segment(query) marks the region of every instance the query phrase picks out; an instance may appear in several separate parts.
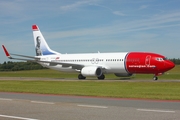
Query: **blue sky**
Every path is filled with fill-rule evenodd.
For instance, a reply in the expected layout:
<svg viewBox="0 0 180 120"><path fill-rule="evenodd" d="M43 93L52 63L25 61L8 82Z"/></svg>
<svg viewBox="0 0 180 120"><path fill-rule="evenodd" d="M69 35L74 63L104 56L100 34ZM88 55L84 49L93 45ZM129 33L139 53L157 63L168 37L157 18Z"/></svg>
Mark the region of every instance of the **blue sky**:
<svg viewBox="0 0 180 120"><path fill-rule="evenodd" d="M45 0L40 1L35 0L0 0L0 44L4 44L6 46L10 53L15 53L35 56L35 49L33 39L31 25L37 24L49 45L54 50L63 53L71 53L102 52L113 52L146 51L162 54L169 58L180 58L179 50L180 50L180 0L110 0ZM0 63L10 60L5 57L2 48L0 51Z"/></svg>

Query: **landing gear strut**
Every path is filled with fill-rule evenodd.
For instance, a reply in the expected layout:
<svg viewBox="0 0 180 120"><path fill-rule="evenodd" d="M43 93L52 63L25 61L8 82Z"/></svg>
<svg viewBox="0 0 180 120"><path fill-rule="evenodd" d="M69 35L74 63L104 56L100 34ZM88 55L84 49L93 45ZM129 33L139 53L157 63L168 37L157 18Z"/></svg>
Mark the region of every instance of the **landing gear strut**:
<svg viewBox="0 0 180 120"><path fill-rule="evenodd" d="M78 77L79 80L86 79L86 77L85 77L81 74L79 74Z"/></svg>
<svg viewBox="0 0 180 120"><path fill-rule="evenodd" d="M105 79L105 75L103 74L97 78L100 80L104 80Z"/></svg>
<svg viewBox="0 0 180 120"><path fill-rule="evenodd" d="M155 76L153 77L154 81L158 80L158 78L159 77Z"/></svg>

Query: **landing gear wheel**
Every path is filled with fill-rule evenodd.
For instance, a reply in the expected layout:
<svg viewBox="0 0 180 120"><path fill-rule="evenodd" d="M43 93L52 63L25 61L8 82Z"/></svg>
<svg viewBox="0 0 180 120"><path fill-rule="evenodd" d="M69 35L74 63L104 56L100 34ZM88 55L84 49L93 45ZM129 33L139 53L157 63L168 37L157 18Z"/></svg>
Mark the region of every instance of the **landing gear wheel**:
<svg viewBox="0 0 180 120"><path fill-rule="evenodd" d="M86 77L85 77L81 74L79 74L78 77L79 80L86 79Z"/></svg>
<svg viewBox="0 0 180 120"><path fill-rule="evenodd" d="M105 79L105 75L103 74L97 78L100 80L104 80Z"/></svg>
<svg viewBox="0 0 180 120"><path fill-rule="evenodd" d="M157 81L159 79L157 78L159 77L155 76L153 77L154 81Z"/></svg>

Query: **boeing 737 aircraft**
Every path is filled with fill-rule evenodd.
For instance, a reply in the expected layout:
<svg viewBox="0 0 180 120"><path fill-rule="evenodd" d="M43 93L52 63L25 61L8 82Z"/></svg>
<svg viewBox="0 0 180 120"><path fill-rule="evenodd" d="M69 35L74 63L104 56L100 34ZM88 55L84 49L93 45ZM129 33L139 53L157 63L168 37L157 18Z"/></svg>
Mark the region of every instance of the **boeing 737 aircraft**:
<svg viewBox="0 0 180 120"><path fill-rule="evenodd" d="M2 45L2 46L7 57L10 59L22 60L36 62L40 64L45 67L56 70L69 72L79 72L78 79L86 79L87 76L95 76L99 79L105 79L105 75L104 74L114 73L117 77L126 77L130 76L134 74L152 74L154 75L153 79L156 80L159 78L157 76L161 75L165 72L171 69L175 66L174 63L169 60L168 60L162 55L154 53L146 52L128 52L106 53L100 53L74 54L62 54L52 50L48 45L46 41L40 31L37 25L33 25L32 27L35 46L36 56L29 56L16 54L12 54L8 52L4 45ZM18 56L18 58L14 57L11 56Z"/></svg>

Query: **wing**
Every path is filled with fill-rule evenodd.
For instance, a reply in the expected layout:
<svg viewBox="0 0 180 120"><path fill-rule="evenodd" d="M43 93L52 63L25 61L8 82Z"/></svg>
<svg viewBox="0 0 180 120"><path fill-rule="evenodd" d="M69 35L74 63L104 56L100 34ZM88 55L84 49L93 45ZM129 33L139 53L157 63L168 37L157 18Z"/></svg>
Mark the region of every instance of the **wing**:
<svg viewBox="0 0 180 120"><path fill-rule="evenodd" d="M72 69L80 70L85 66L81 64L66 63L68 62L64 63L66 62L55 61L57 60L47 61L41 60L39 56L33 56L35 57L31 56L27 56L25 55L15 54L9 53L4 45L2 45L4 51L6 56L10 59L20 60L33 62L42 63L49 63L49 66L54 66L60 64L58 65L62 65L62 67L72 67ZM12 57L13 54L13 56L18 56L22 58Z"/></svg>
<svg viewBox="0 0 180 120"><path fill-rule="evenodd" d="M4 51L7 58L8 57L10 59L22 60L27 61L37 62L40 58L36 57L28 56L16 54L11 54L9 53L4 45L2 45ZM26 57L24 58L15 58L10 55L20 56L21 57ZM27 58L29 59L24 59ZM30 58L31 58L31 59L30 60Z"/></svg>

